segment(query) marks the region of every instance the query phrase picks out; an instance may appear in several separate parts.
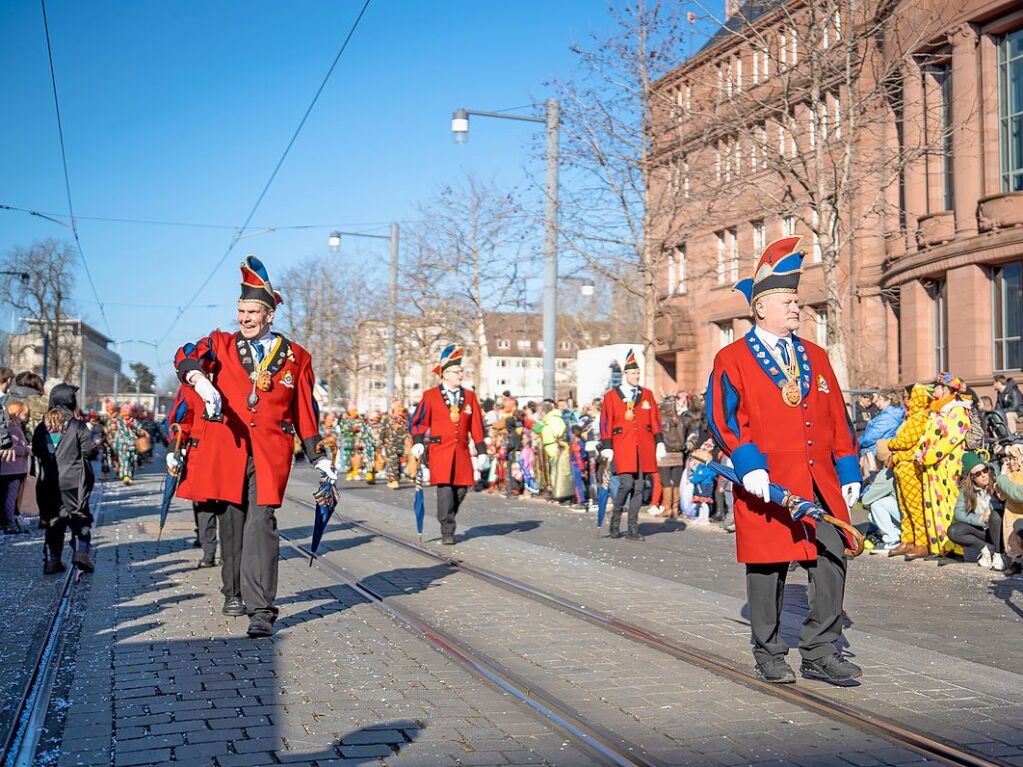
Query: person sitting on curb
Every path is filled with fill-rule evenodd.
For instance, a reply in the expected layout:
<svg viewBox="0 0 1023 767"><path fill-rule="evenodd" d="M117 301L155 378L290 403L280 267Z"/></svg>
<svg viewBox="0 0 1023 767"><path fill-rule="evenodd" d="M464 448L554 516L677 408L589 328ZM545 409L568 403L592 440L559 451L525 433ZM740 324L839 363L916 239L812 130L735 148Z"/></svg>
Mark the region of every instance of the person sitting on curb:
<svg viewBox="0 0 1023 767"><path fill-rule="evenodd" d="M1002 522L1004 503L998 495L994 473L977 453L970 451L963 455L963 472L959 495L954 511L955 522L949 528L949 538L959 545L981 547L977 561L978 566L1004 572L1006 567L1002 541Z"/></svg>
<svg viewBox="0 0 1023 767"><path fill-rule="evenodd" d="M894 472L889 466L883 466L861 497L861 503L867 509L870 522L881 532L881 545L870 544L871 553L880 552L888 552L900 545L901 535L901 512L898 504ZM879 449L879 455L883 452Z"/></svg>

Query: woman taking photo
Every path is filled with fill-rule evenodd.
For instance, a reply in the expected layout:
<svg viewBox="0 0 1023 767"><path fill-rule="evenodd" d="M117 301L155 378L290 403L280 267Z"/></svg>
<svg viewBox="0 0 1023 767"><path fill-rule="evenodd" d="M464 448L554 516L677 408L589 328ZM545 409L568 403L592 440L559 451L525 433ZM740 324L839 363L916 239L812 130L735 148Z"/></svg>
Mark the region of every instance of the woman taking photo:
<svg viewBox="0 0 1023 767"><path fill-rule="evenodd" d="M963 472L959 495L954 510L954 522L948 530L949 539L960 546L980 546L980 554L977 560L979 566L1001 572L1007 568L1002 546L1002 516L1004 504L997 489L994 472L977 453L970 451L963 455Z"/></svg>

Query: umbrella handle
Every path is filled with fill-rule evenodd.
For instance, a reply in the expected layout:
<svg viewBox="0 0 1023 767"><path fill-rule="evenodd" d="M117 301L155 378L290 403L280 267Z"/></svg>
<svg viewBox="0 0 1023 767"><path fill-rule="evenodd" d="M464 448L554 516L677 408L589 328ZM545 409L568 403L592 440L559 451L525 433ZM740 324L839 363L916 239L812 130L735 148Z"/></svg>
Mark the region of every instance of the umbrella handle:
<svg viewBox="0 0 1023 767"><path fill-rule="evenodd" d="M862 554L864 550L864 539L862 535L855 527L848 523L829 514L825 513L822 517L823 521L830 523L841 531L846 532L853 542L854 549L845 548L845 552L846 556L854 558Z"/></svg>

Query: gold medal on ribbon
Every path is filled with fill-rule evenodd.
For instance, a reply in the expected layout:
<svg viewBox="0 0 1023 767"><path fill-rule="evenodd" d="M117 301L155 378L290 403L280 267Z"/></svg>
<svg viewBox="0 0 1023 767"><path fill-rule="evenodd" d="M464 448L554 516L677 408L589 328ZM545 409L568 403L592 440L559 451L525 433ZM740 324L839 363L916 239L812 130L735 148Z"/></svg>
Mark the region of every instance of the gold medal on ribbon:
<svg viewBox="0 0 1023 767"><path fill-rule="evenodd" d="M260 391L267 392L272 388L272 376L268 370L263 370L259 372L256 381L256 386Z"/></svg>
<svg viewBox="0 0 1023 767"><path fill-rule="evenodd" d="M450 418L452 422L457 424L460 419L460 410L457 404L453 404L449 406L450 412Z"/></svg>
<svg viewBox="0 0 1023 767"><path fill-rule="evenodd" d="M795 381L789 380L781 387L782 398L786 405L792 407L796 407L801 403L802 396L799 384Z"/></svg>
<svg viewBox="0 0 1023 767"><path fill-rule="evenodd" d="M627 405L627 410L624 416L627 421L633 420L635 416L633 411L634 403L630 401Z"/></svg>

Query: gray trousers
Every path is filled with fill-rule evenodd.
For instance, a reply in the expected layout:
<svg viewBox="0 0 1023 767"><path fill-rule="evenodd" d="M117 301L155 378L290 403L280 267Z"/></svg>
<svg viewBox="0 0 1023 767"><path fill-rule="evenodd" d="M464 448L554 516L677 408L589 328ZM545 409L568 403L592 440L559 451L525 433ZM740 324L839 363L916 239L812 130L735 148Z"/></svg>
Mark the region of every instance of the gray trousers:
<svg viewBox="0 0 1023 767"><path fill-rule="evenodd" d="M808 594L809 613L801 628L799 646L801 655L808 660L817 660L836 653L835 643L842 637L844 592L846 575L846 563L842 538L833 525L819 522L816 526L816 539L818 554L816 561L798 563L808 572L809 583ZM759 664L774 658L782 658L789 650L781 635L781 619L785 585L789 562L765 564L748 564L746 579L754 658Z"/></svg>
<svg viewBox="0 0 1023 767"><path fill-rule="evenodd" d="M221 502L217 504L221 542L222 568L222 592L225 597L241 597L250 615L259 613L276 618L277 608L273 605L278 587L279 541L274 507L256 504L256 476L251 455L247 462L245 491L240 504Z"/></svg>
<svg viewBox="0 0 1023 767"><path fill-rule="evenodd" d="M437 485L437 517L440 524L442 535L454 535L456 527L456 516L459 510L460 506L466 495L468 488L464 486Z"/></svg>
<svg viewBox="0 0 1023 767"><path fill-rule="evenodd" d="M215 556L218 542L217 535L217 504L213 502L193 502L193 508L195 519L197 537L200 542L204 558L212 560Z"/></svg>
<svg viewBox="0 0 1023 767"><path fill-rule="evenodd" d="M619 484L613 507L611 526L617 528L627 499L629 499L629 505L627 518L629 530L638 528L638 516L645 489L646 475L641 472L635 474L629 473L618 473ZM628 498L631 492L631 499Z"/></svg>

